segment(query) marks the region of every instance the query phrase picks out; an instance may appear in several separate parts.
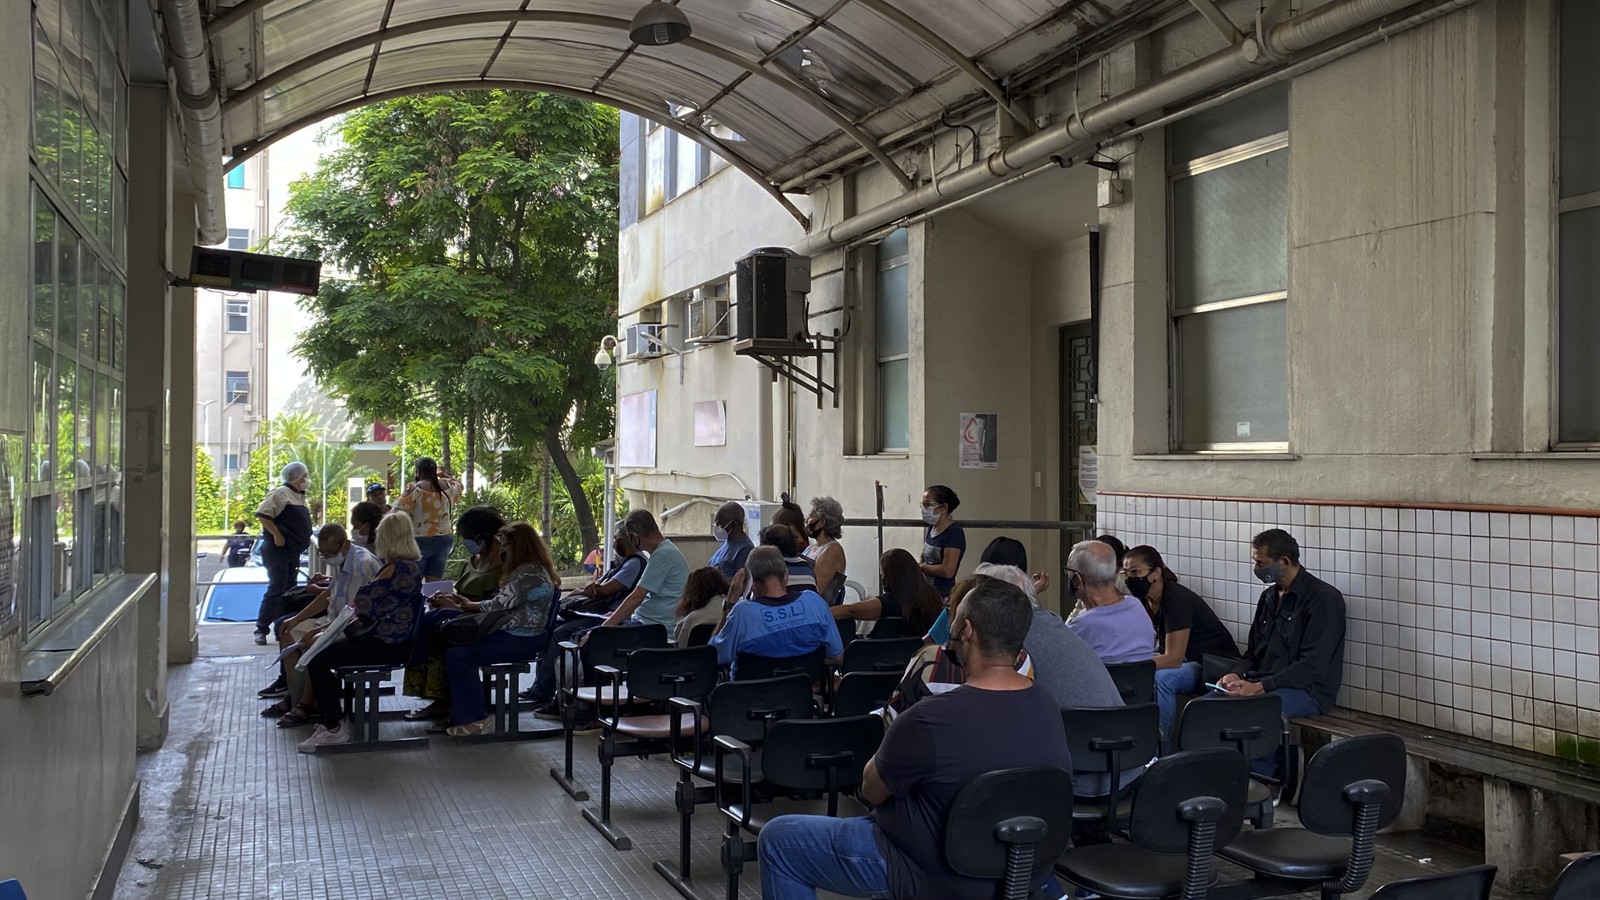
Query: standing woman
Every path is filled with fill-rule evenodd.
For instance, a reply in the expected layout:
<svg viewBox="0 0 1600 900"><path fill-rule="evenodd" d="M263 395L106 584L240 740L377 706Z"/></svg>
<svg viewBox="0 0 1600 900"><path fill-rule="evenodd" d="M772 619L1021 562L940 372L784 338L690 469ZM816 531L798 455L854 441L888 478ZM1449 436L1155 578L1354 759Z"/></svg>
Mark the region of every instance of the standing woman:
<svg viewBox="0 0 1600 900"><path fill-rule="evenodd" d="M927 488L922 498L921 515L926 526L923 550L920 567L942 598L948 598L955 585L955 578L967 546L963 527L951 518L959 505L959 498L951 488L943 485L934 485Z"/></svg>
<svg viewBox="0 0 1600 900"><path fill-rule="evenodd" d="M803 556L812 561L818 592L830 606L836 606L841 602L846 573L846 555L840 540L844 518L841 505L833 497L821 497L812 499L805 527L813 542L803 551Z"/></svg>
<svg viewBox="0 0 1600 900"><path fill-rule="evenodd" d="M423 457L416 461L415 478L395 505L395 509L406 512L415 521L417 542L422 555L421 561L424 579L430 581L440 580L444 577L446 562L455 544L452 522L454 505L462 498L462 487L460 482L440 472L433 458Z"/></svg>
<svg viewBox="0 0 1600 900"><path fill-rule="evenodd" d="M286 465L281 472L281 485L270 492L256 510L256 517L261 522L267 537L262 555L268 578L268 584L259 609L255 632L255 644L264 645L270 627L282 614L282 597L294 588L297 582L299 559L309 546L312 535L312 521L305 493L309 482L308 468L297 460Z"/></svg>

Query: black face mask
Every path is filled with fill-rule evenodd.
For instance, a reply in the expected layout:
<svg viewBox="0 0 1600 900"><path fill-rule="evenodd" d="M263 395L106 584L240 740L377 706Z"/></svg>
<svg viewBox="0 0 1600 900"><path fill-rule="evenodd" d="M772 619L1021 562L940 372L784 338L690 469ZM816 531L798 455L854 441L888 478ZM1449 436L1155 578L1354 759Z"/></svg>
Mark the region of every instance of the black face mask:
<svg viewBox="0 0 1600 900"><path fill-rule="evenodd" d="M1141 601L1145 600L1150 591L1151 584L1147 576L1130 576L1125 579L1126 586L1129 594Z"/></svg>

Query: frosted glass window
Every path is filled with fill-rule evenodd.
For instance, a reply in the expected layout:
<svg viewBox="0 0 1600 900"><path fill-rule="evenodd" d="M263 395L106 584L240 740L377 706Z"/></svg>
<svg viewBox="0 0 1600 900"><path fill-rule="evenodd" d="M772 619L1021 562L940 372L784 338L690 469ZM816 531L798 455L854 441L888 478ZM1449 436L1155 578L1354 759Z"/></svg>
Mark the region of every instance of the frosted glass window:
<svg viewBox="0 0 1600 900"><path fill-rule="evenodd" d="M905 450L909 448L909 359L902 359L882 363L879 368L880 406L880 450Z"/></svg>
<svg viewBox="0 0 1600 900"><path fill-rule="evenodd" d="M1284 442L1288 440L1287 388L1286 303L1278 300L1178 319L1179 369L1184 447L1237 443Z"/></svg>
<svg viewBox="0 0 1600 900"><path fill-rule="evenodd" d="M1287 147L1194 175L1173 180L1173 303L1177 309L1285 290L1287 286Z"/></svg>
<svg viewBox="0 0 1600 900"><path fill-rule="evenodd" d="M646 138L645 171L645 187L644 210L646 214L653 212L664 204L666 197L666 159L667 151L666 142L669 132L659 126L653 126Z"/></svg>
<svg viewBox="0 0 1600 900"><path fill-rule="evenodd" d="M903 261L880 271L878 285L877 324L877 337L879 360L909 353L908 289L909 275L909 266Z"/></svg>
<svg viewBox="0 0 1600 900"><path fill-rule="evenodd" d="M1560 257L1558 353L1559 384L1558 397L1558 440L1567 443L1600 443L1600 367L1595 366L1594 349L1600 346L1600 206L1564 213L1560 218Z"/></svg>
<svg viewBox="0 0 1600 900"><path fill-rule="evenodd" d="M1284 82L1258 90L1238 99L1179 121L1171 127L1171 157L1174 162L1185 162L1209 156L1227 149L1287 131L1288 127L1288 83Z"/></svg>
<svg viewBox="0 0 1600 900"><path fill-rule="evenodd" d="M908 237L905 229L896 229L879 245L876 299L876 357L878 368L879 450L909 449L909 256Z"/></svg>
<svg viewBox="0 0 1600 900"><path fill-rule="evenodd" d="M1600 191L1600 93L1593 87L1600 83L1600 55L1594 51L1600 44L1600 4L1590 0L1563 0L1560 9L1559 181L1561 198L1569 198Z"/></svg>

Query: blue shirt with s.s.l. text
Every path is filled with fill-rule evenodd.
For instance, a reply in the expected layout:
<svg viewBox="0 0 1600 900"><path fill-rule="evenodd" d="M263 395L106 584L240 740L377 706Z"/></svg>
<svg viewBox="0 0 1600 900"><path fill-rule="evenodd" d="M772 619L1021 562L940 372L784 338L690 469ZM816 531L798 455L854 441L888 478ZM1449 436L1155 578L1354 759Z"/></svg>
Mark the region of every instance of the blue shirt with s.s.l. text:
<svg viewBox="0 0 1600 900"><path fill-rule="evenodd" d="M826 655L831 658L839 657L843 651L842 641L828 605L814 590L802 590L777 598L754 598L736 603L729 612L724 627L710 642L717 650L720 662L731 667L730 672L737 677L736 660L740 653L782 658L804 655L821 646L826 647Z"/></svg>

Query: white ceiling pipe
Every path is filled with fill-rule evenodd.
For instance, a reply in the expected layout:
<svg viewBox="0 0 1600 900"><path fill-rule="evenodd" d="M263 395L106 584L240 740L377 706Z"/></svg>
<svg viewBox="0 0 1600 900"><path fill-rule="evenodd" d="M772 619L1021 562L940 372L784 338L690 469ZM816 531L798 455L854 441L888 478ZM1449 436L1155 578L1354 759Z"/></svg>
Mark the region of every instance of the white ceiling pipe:
<svg viewBox="0 0 1600 900"><path fill-rule="evenodd" d="M952 201L1011 179L1015 174L1108 134L1111 129L1195 96L1227 85L1264 63L1262 47L1252 35L1233 46L1066 118L1060 123L1044 129L979 162L814 233L792 247L795 252L811 256L908 217L945 206ZM1265 41L1275 57L1303 50L1390 13L1412 6L1416 0L1341 0L1271 27Z"/></svg>
<svg viewBox="0 0 1600 900"><path fill-rule="evenodd" d="M213 81L209 48L205 36L204 20L198 0L160 0L170 63L174 73L183 126L187 162L196 194L196 221L199 243L203 245L221 244L226 238L226 226L223 208L223 154L222 115L218 95Z"/></svg>

